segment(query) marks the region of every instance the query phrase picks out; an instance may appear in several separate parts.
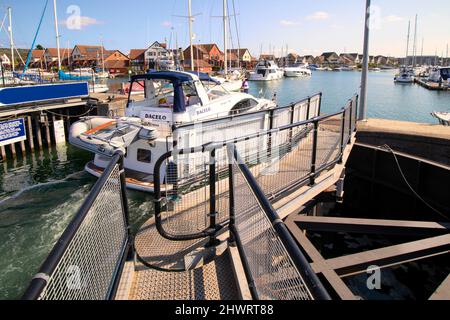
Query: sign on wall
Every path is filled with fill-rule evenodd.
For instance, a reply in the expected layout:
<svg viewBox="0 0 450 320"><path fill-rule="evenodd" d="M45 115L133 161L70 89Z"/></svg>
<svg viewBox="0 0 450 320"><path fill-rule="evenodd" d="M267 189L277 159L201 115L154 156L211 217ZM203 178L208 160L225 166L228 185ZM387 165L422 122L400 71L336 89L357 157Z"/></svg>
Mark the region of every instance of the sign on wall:
<svg viewBox="0 0 450 320"><path fill-rule="evenodd" d="M1 122L0 123L0 146L4 146L12 144L18 142L27 140L24 118L21 119L17 119Z"/></svg>
<svg viewBox="0 0 450 320"><path fill-rule="evenodd" d="M62 144L66 142L65 132L64 121L62 120L57 120L59 121L54 121L54 132L55 140L56 144Z"/></svg>

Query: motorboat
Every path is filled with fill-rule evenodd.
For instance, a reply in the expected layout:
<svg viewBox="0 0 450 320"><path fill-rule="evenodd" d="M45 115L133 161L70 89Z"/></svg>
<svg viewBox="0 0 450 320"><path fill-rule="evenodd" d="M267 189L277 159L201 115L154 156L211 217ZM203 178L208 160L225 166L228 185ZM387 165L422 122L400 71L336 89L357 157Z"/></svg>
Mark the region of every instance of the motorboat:
<svg viewBox="0 0 450 320"><path fill-rule="evenodd" d="M268 60L261 60L257 65L254 72L251 72L250 75L249 80L252 81L269 81L282 79L284 76L284 72L274 61Z"/></svg>
<svg viewBox="0 0 450 320"><path fill-rule="evenodd" d="M446 126L450 126L450 112L433 112L432 115L433 117L437 118L440 124Z"/></svg>
<svg viewBox="0 0 450 320"><path fill-rule="evenodd" d="M105 93L109 91L109 87L105 84L95 83L91 84L89 84L89 91L92 93Z"/></svg>
<svg viewBox="0 0 450 320"><path fill-rule="evenodd" d="M109 162L109 158L116 150L121 150L126 154L124 166L127 173L127 186L132 189L147 192L154 192L153 173L156 162L161 156L177 147L183 148L199 146L212 141L211 134L216 136L225 133L215 130L207 136L200 132L197 126L201 127L205 121L222 121L228 138L232 139L243 132L242 124L232 122L228 117L249 113L249 122L254 112L276 108L276 102L265 99L258 99L248 94L242 93L232 93L213 88L207 90L198 76L192 73L173 71L160 71L132 77L130 87L132 91L135 83L144 83L144 100L135 101L130 93L125 118L86 117L72 125L69 136L69 140L72 145L91 152L95 154L95 159L86 165L86 171L99 178ZM188 132L174 131L174 127L194 123L196 128ZM258 125L265 125L265 121Z"/></svg>
<svg viewBox="0 0 450 320"><path fill-rule="evenodd" d="M307 65L299 64L298 65L290 66L286 67L284 70L284 75L287 77L308 77L312 76L312 73L310 69L309 70Z"/></svg>
<svg viewBox="0 0 450 320"><path fill-rule="evenodd" d="M450 67L435 67L430 70L429 78L428 76L428 81L438 83L442 83L450 78Z"/></svg>
<svg viewBox="0 0 450 320"><path fill-rule="evenodd" d="M414 77L413 77L411 72L405 67L403 68L401 68L399 74L396 75L394 79L394 82L399 83L413 83L414 81Z"/></svg>

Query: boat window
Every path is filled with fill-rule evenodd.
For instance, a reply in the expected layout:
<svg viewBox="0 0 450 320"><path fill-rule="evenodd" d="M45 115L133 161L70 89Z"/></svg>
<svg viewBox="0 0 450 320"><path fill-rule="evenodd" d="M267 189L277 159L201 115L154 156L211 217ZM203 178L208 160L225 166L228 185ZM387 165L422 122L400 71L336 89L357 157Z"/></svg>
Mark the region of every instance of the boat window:
<svg viewBox="0 0 450 320"><path fill-rule="evenodd" d="M258 103L256 100L250 99L246 99L241 101L232 108L230 112L231 115L237 115L246 112L255 107L259 104Z"/></svg>
<svg viewBox="0 0 450 320"><path fill-rule="evenodd" d="M186 106L192 106L200 103L200 99L197 92L195 85L195 83L191 81L187 82L183 82L183 90L186 101Z"/></svg>
<svg viewBox="0 0 450 320"><path fill-rule="evenodd" d="M150 150L142 149L138 149L137 152L137 159L139 162L146 163L151 163L152 159L152 154Z"/></svg>

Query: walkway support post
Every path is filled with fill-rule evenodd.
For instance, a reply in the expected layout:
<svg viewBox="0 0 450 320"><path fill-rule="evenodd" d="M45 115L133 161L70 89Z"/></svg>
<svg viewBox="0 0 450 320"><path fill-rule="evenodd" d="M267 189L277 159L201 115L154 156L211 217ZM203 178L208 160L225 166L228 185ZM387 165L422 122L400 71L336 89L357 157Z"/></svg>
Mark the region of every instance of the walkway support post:
<svg viewBox="0 0 450 320"><path fill-rule="evenodd" d="M371 0L366 0L366 12L365 21L364 44L363 62L362 71L361 88L360 101L360 105L359 120L366 120L367 98L367 86L369 63L369 49L370 27L370 21L371 13L370 15L371 5Z"/></svg>

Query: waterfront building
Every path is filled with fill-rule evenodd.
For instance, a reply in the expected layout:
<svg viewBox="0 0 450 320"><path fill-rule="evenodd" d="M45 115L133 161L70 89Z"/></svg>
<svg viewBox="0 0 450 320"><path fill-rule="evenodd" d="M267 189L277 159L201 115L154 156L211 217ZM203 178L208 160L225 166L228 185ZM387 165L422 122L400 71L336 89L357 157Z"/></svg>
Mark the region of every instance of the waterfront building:
<svg viewBox="0 0 450 320"><path fill-rule="evenodd" d="M216 44L201 44L197 45L193 45L194 59L194 65L198 65L199 67L208 69L208 63L212 69L218 70L222 68L224 64L224 54L219 48ZM185 68L190 69L191 51L191 46L184 50L184 54ZM198 62L202 60L204 62Z"/></svg>
<svg viewBox="0 0 450 320"><path fill-rule="evenodd" d="M157 41L155 41L150 47L146 49L145 54L145 62L146 66L151 69L155 69L157 61L161 60L165 60L170 58L170 52L167 48L167 44L165 43L161 43Z"/></svg>
<svg viewBox="0 0 450 320"><path fill-rule="evenodd" d="M131 49L129 54L130 66L131 70L136 73L140 73L145 71L146 67L146 63L145 58L146 49Z"/></svg>
<svg viewBox="0 0 450 320"><path fill-rule="evenodd" d="M71 65L78 67L101 67L101 63L102 59L101 55L103 51L103 59L106 59L112 52L107 50L102 46L80 45L76 45L73 50L71 58L73 63Z"/></svg>
<svg viewBox="0 0 450 320"><path fill-rule="evenodd" d="M247 48L242 48L240 49L230 49L229 52L239 57L240 66L244 68L250 69L254 67L254 66L252 63L253 57L250 52Z"/></svg>
<svg viewBox="0 0 450 320"><path fill-rule="evenodd" d="M105 71L114 76L120 75L124 75L128 74L128 72L130 64L130 58L119 50L116 50L108 56L105 60L104 65L105 63Z"/></svg>

